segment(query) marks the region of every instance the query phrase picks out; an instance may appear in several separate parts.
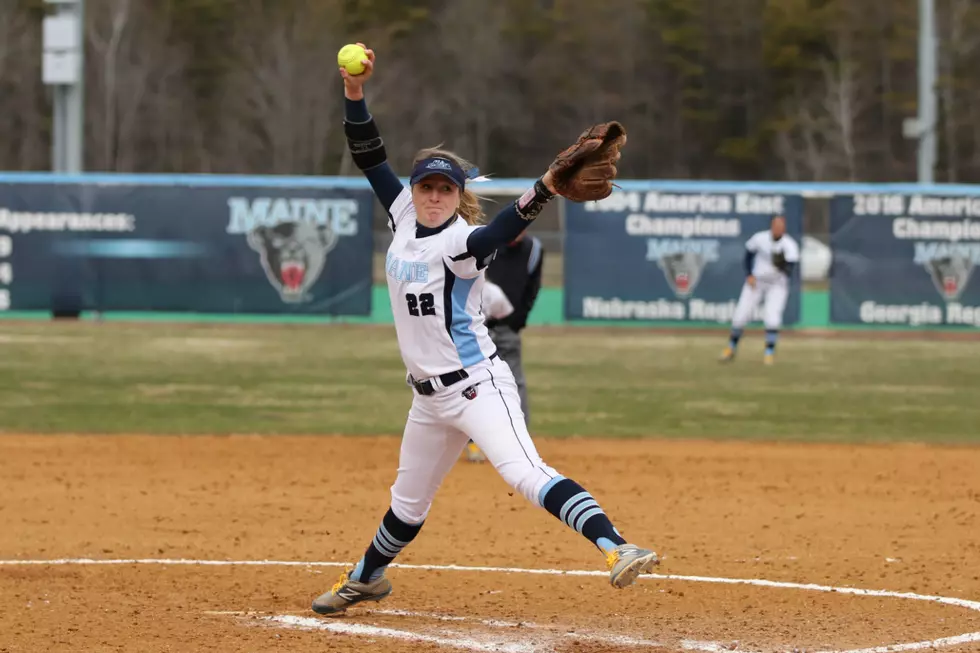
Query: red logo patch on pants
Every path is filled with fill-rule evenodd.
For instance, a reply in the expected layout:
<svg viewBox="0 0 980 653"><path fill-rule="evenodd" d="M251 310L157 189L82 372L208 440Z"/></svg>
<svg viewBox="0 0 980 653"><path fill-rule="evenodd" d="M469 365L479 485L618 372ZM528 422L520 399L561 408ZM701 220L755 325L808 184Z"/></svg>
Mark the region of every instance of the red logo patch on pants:
<svg viewBox="0 0 980 653"><path fill-rule="evenodd" d="M462 396L468 400L472 400L476 398L477 394L477 388L475 385L466 388L462 392Z"/></svg>

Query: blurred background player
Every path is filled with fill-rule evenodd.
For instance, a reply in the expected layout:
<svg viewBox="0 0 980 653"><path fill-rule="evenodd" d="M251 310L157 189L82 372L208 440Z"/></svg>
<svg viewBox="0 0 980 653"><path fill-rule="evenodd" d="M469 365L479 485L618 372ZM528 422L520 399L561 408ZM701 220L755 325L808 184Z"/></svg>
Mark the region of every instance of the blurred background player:
<svg viewBox="0 0 980 653"><path fill-rule="evenodd" d="M540 291L543 265L543 248L539 239L524 231L510 244L499 249L486 271L487 284L494 283L504 292L513 310L505 315L494 315L488 312L487 326L498 353L511 369L517 383L526 426L530 427L530 415L526 379L522 365L522 345L521 334ZM482 462L485 458L474 442L469 442L467 449L467 458L472 462Z"/></svg>
<svg viewBox="0 0 980 653"><path fill-rule="evenodd" d="M770 229L757 232L746 242L745 265L747 277L741 292L733 317L729 343L721 355L721 362L733 361L742 334L760 300L764 302L765 350L763 359L765 364L773 364L774 353L788 296L792 272L800 257L800 248L794 239L786 233L785 217L776 215L771 221Z"/></svg>
<svg viewBox="0 0 980 653"><path fill-rule="evenodd" d="M483 308L487 321L504 319L513 313L514 309L513 305L501 287L487 279L484 284L482 295Z"/></svg>

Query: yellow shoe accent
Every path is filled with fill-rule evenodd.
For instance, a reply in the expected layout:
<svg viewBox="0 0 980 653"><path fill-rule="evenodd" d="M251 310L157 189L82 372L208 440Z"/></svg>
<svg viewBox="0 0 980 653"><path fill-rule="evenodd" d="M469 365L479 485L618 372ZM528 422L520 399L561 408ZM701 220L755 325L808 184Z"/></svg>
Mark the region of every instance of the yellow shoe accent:
<svg viewBox="0 0 980 653"><path fill-rule="evenodd" d="M606 555L606 560L607 568L611 571L619 559L619 553L617 549L613 549Z"/></svg>
<svg viewBox="0 0 980 653"><path fill-rule="evenodd" d="M773 365L774 363L774 356L771 354L765 354L764 357L763 361L765 365Z"/></svg>
<svg viewBox="0 0 980 653"><path fill-rule="evenodd" d="M467 460L471 462L483 462L487 460L485 455L474 442L471 441L467 444L466 453Z"/></svg>
<svg viewBox="0 0 980 653"><path fill-rule="evenodd" d="M720 356L719 360L723 362L727 362L734 359L735 353L733 349L729 346L724 349L721 356Z"/></svg>
<svg viewBox="0 0 980 653"><path fill-rule="evenodd" d="M330 591L335 594L347 583L349 579L348 572L344 571L337 582L333 586Z"/></svg>
<svg viewBox="0 0 980 653"><path fill-rule="evenodd" d="M314 612L323 615L335 615L343 613L350 607L364 601L379 601L389 596L392 590L392 584L383 575L375 581L370 581L366 583L350 580L348 572L344 572L330 591L316 598L313 602L311 607Z"/></svg>

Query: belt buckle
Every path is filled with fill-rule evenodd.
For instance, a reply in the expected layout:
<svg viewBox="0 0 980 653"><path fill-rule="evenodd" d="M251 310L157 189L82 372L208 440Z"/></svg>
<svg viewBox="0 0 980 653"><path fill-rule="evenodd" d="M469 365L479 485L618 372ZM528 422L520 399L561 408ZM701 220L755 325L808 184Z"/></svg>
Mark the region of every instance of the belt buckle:
<svg viewBox="0 0 980 653"><path fill-rule="evenodd" d="M433 384L429 381L417 381L414 377L410 377L413 386L419 394L426 396L430 395L434 392L434 388Z"/></svg>

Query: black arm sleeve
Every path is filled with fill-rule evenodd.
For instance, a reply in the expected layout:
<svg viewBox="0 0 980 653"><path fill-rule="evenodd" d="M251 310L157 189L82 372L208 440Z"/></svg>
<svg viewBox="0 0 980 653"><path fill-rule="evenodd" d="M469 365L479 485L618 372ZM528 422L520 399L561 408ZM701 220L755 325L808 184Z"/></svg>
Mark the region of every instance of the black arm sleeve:
<svg viewBox="0 0 980 653"><path fill-rule="evenodd" d="M748 250L746 250L744 260L744 264L747 276L752 274L752 269L756 253Z"/></svg>
<svg viewBox="0 0 980 653"><path fill-rule="evenodd" d="M356 165L362 170L379 200L387 212L404 188L397 176L387 162L383 142L364 99L356 100L345 99L345 118L344 125L349 147Z"/></svg>

